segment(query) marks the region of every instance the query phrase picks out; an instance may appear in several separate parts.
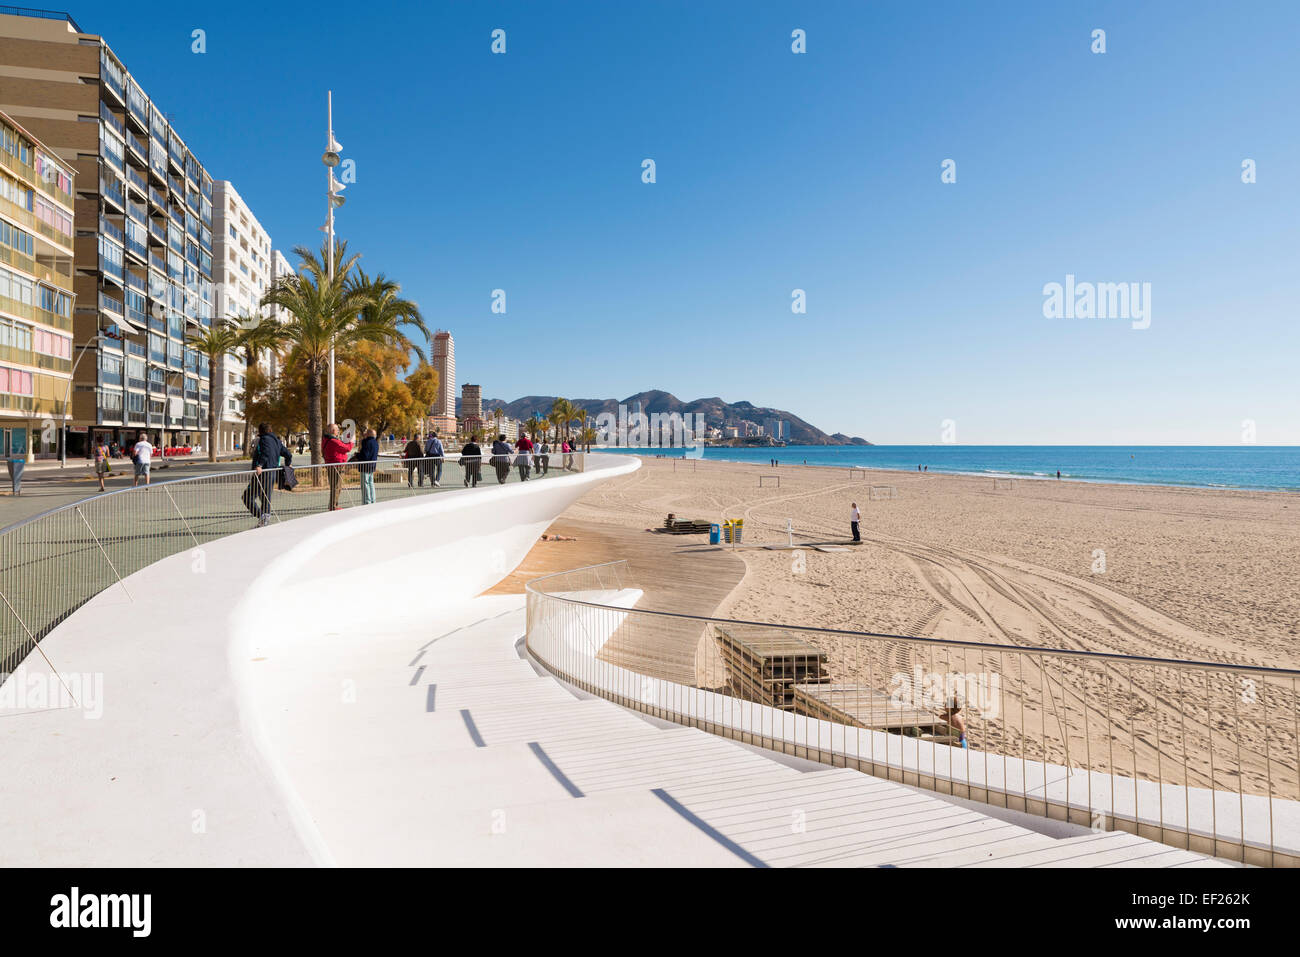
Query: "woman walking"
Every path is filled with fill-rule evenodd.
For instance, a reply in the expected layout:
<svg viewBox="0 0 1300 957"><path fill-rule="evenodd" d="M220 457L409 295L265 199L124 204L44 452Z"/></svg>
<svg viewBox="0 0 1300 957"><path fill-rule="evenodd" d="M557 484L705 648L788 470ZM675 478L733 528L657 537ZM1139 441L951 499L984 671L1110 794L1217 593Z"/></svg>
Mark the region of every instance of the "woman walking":
<svg viewBox="0 0 1300 957"><path fill-rule="evenodd" d="M110 456L110 451L108 446L101 437L97 440L94 450L94 468L100 491L105 491L105 477L111 473Z"/></svg>

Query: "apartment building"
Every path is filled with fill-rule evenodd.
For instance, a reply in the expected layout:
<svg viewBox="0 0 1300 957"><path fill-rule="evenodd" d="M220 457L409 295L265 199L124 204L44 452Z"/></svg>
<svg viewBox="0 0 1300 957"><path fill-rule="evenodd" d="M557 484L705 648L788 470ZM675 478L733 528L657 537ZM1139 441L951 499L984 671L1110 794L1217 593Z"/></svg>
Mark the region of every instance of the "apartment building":
<svg viewBox="0 0 1300 957"><path fill-rule="evenodd" d="M68 455L86 454L95 436L121 442L143 430L159 446L201 446L205 439L210 391L208 360L186 345L186 335L210 323L213 307L212 259L213 181L159 105L150 98L101 35L84 32L67 14L0 6L0 108L48 147L75 177L73 266L76 303L72 326L75 351L85 349L73 377L71 412L74 429Z"/></svg>
<svg viewBox="0 0 1300 957"><path fill-rule="evenodd" d="M432 364L439 377L439 391L430 413L436 416L454 416L456 412L455 361L454 340L450 333L444 330L437 330L434 335L432 346Z"/></svg>
<svg viewBox="0 0 1300 957"><path fill-rule="evenodd" d="M58 454L70 397L74 303L73 260L73 208L74 180L72 171L8 114L0 111L0 458L54 457Z"/></svg>
<svg viewBox="0 0 1300 957"><path fill-rule="evenodd" d="M273 278L275 253L268 235L230 181L219 180L213 186L213 270L216 317L233 320L244 326L254 325L272 312L259 305ZM223 357L213 375L213 401L222 405L214 441L219 452L233 451L241 446L245 431L244 401L240 398L246 384L246 360L242 352Z"/></svg>

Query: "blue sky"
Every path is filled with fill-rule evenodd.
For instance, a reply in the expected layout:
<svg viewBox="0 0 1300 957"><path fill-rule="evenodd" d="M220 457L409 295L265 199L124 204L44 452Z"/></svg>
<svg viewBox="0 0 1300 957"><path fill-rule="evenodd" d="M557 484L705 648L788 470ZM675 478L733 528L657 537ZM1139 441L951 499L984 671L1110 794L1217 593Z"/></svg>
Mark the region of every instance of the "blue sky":
<svg viewBox="0 0 1300 957"><path fill-rule="evenodd" d="M231 179L281 249L321 241L325 90L334 89L336 134L357 171L337 226L368 268L395 276L433 325L453 331L460 382L481 382L485 396L619 397L650 388L786 408L820 427L887 443L939 443L945 419L964 443L1236 444L1250 419L1261 444L1300 444L1300 133L1294 121L1300 82L1294 63L1300 4L1212 4L504 3L266 4L233 1L198 11L151 3L82 4L69 10L85 30L102 33L216 178ZM1044 319L1042 287L1070 274L1082 281L1151 283L1151 328L1136 330L1124 319ZM490 53L493 29L506 30L507 53ZM807 54L791 53L793 29L806 30ZM806 290L807 314L791 313L793 289ZM491 313L491 291L505 289L507 313ZM207 53L191 53L193 29L206 30ZM642 159L656 161L657 183L641 182ZM1256 161L1257 183L1241 183L1242 161ZM1093 29L1106 30L1106 53L1091 53ZM941 183L943 160L956 161L957 183Z"/></svg>

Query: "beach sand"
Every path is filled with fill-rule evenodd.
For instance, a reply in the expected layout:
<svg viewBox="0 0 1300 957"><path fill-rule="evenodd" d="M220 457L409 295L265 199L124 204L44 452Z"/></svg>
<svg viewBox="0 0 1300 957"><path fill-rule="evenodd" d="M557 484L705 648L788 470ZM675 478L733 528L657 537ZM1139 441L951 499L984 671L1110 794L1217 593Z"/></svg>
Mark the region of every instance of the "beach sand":
<svg viewBox="0 0 1300 957"><path fill-rule="evenodd" d="M739 548L745 575L713 612L714 617L941 639L1300 669L1300 495L1029 480L1008 483L976 477L783 465L777 469L747 464L644 457L641 470L595 488L559 521L643 529L661 526L668 511L681 518L744 519L743 545L788 544L792 525L796 549ZM913 670L992 676L999 698L991 709L967 708L973 745L1012 754L1155 776L1171 782L1231 788L1298 798L1295 683L1165 667L905 644L838 636L803 636L829 654L833 679L890 692ZM726 681L708 629L699 640L695 683L715 687ZM862 546L822 552L813 543L848 542L850 502L862 509ZM652 608L671 611L670 592L659 592ZM703 536L692 536L682 546L703 549ZM633 554L639 546L623 537L621 550Z"/></svg>

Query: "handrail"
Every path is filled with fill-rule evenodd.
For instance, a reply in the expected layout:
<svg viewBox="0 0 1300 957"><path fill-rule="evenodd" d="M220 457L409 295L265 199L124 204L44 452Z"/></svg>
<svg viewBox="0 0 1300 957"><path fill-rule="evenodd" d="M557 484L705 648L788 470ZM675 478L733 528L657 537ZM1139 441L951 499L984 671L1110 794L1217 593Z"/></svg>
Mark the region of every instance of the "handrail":
<svg viewBox="0 0 1300 957"><path fill-rule="evenodd" d="M1300 866L1300 669L904 635L723 618L636 607L624 559L541 576L526 582L526 650L561 680L636 711L838 767L849 767L977 801L1108 830L1122 829L1175 846L1256 864Z"/></svg>
<svg viewBox="0 0 1300 957"><path fill-rule="evenodd" d="M967 648L976 650L1050 654L1054 656L1072 656L1175 667L1218 669L1300 679L1300 670L1182 659L1172 659L1070 649L927 637L756 621L743 619L725 619L645 608L636 608L638 614L696 621L704 623L771 628L795 628L803 632L866 638L888 639L901 642ZM615 560L566 571L551 573L525 582L525 591L554 596L534 588L537 583L587 570L628 564L626 560ZM561 600L593 608L608 609L612 606L562 596Z"/></svg>
<svg viewBox="0 0 1300 957"><path fill-rule="evenodd" d="M92 597L154 561L260 525L379 502L461 490L467 485L493 487L584 472L587 464L582 452L524 459L512 452L508 468L495 468L488 452L476 469L455 453L436 457L293 466L298 485L292 493L277 489L286 469L280 466L256 473L249 462L244 468L107 491L44 511L0 530L0 676L9 672L63 619ZM126 463L109 460L120 469Z"/></svg>

